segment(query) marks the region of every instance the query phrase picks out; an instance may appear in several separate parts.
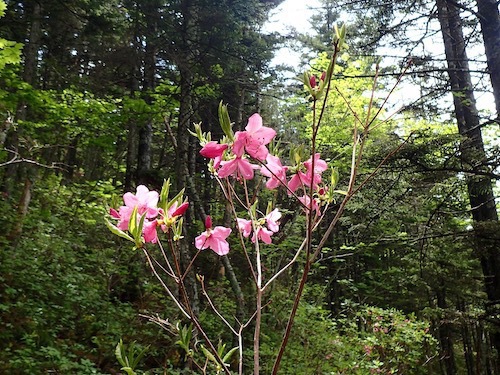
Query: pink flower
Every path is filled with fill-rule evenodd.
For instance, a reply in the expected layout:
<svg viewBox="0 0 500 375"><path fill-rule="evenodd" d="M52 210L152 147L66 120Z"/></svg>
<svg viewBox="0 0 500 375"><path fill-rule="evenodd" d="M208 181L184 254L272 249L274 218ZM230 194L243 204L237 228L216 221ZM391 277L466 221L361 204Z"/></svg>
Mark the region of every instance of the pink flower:
<svg viewBox="0 0 500 375"><path fill-rule="evenodd" d="M135 208L137 208L137 222L139 222L143 216L145 216L142 229L142 235L145 242L156 243L158 239L156 229L159 223L158 222L157 217L161 210L157 206L159 195L157 191L150 191L145 185L139 185L136 190L136 194L128 192L124 194L123 198L125 205L120 207L118 211L114 209L110 209L110 214L113 218L118 219L117 228L123 231L128 231L131 216Z"/></svg>
<svg viewBox="0 0 500 375"><path fill-rule="evenodd" d="M259 227L257 230L257 232L256 237L263 242L267 244L271 244L272 242L271 236L274 232L264 227ZM253 239L252 237L252 242L255 242L255 235Z"/></svg>
<svg viewBox="0 0 500 375"><path fill-rule="evenodd" d="M116 219L120 219L120 215L116 209L112 208L110 208L109 212L110 216L111 216Z"/></svg>
<svg viewBox="0 0 500 375"><path fill-rule="evenodd" d="M281 214L277 208L263 218L256 221L256 231L252 238L252 242L259 240L269 245L272 242L271 237L273 234L279 231L279 225L278 221L281 217ZM252 231L252 221L240 218L237 217L238 227L244 237L249 237Z"/></svg>
<svg viewBox="0 0 500 375"><path fill-rule="evenodd" d="M314 156L314 172L312 169L312 157L309 158L304 164L307 171L306 175L307 179L306 180L306 186L310 186L312 179L313 183L313 189L316 189L318 184L321 182L321 174L329 168L325 160L320 159L320 154L316 153Z"/></svg>
<svg viewBox="0 0 500 375"><path fill-rule="evenodd" d="M275 233L279 231L279 224L278 222L282 215L277 208L276 208L267 215L265 217L266 222L268 229L274 233Z"/></svg>
<svg viewBox="0 0 500 375"><path fill-rule="evenodd" d="M253 221L240 218L237 218L238 227L239 229L242 233L245 238L249 237L250 234L252 230L252 222Z"/></svg>
<svg viewBox="0 0 500 375"><path fill-rule="evenodd" d="M188 202L184 202L180 205L177 208L177 202L174 202L170 208L169 207L168 213L170 217L175 218L175 217L183 215L187 210L189 206L189 204Z"/></svg>
<svg viewBox="0 0 500 375"><path fill-rule="evenodd" d="M205 157L207 158L214 159L218 157L221 157L224 151L228 148L228 144L220 144L214 141L210 141L200 150L200 154Z"/></svg>
<svg viewBox="0 0 500 375"><path fill-rule="evenodd" d="M205 225L207 230L195 238L195 247L200 250L204 249L209 248L219 255L226 255L229 251L229 245L226 239L231 233L231 229L226 227L218 226L212 229L211 226L211 220L208 215Z"/></svg>
<svg viewBox="0 0 500 375"><path fill-rule="evenodd" d="M125 205L120 207L118 212L112 213L110 214L119 219L117 227L122 230L128 230L130 218L135 207L137 206L138 219L139 218L146 213L146 219L155 219L159 212L157 205L159 198L159 194L155 191L150 191L145 185L139 185L136 190L136 195L129 192L125 193L123 197ZM118 214L118 217L115 215Z"/></svg>
<svg viewBox="0 0 500 375"><path fill-rule="evenodd" d="M263 126L262 117L256 113L250 117L247 125L245 128L246 132L237 132L235 135L235 140L233 146L233 151L236 155L240 154L243 146L248 154L252 157L261 161L265 160L268 154L268 150L266 147L276 135L276 131L271 128Z"/></svg>
<svg viewBox="0 0 500 375"><path fill-rule="evenodd" d="M146 219L144 222L143 228L143 232L142 232L144 240L147 244L147 242L156 243L158 240L157 233L156 229L158 222L157 220L149 221Z"/></svg>
<svg viewBox="0 0 500 375"><path fill-rule="evenodd" d="M309 196L305 195L303 196L298 198L301 203L306 207L309 209L310 207L311 209L311 201ZM320 208L316 199L313 199L312 206L312 211L318 213L316 214L320 214Z"/></svg>
<svg viewBox="0 0 500 375"><path fill-rule="evenodd" d="M303 185L307 186L307 182L308 180L307 175L300 171L296 171L298 172L292 176L288 184L288 186L291 192L295 192L298 188L305 186Z"/></svg>
<svg viewBox="0 0 500 375"><path fill-rule="evenodd" d="M253 179L254 175L254 169L258 168L258 166L251 164L248 160L241 157L236 157L235 159L228 161L222 161L221 166L218 172L219 177L223 178L227 177L231 175L238 179L242 177L247 180Z"/></svg>
<svg viewBox="0 0 500 375"><path fill-rule="evenodd" d="M265 176L271 178L266 182L266 187L270 189L274 189L282 185L286 185L286 175L287 167L282 165L281 161L278 157L268 154L266 158L267 164L261 167L261 173Z"/></svg>
<svg viewBox="0 0 500 375"><path fill-rule="evenodd" d="M244 153L244 150L246 143L247 132L237 131L235 134L235 136L232 148L233 153L238 157L242 157Z"/></svg>

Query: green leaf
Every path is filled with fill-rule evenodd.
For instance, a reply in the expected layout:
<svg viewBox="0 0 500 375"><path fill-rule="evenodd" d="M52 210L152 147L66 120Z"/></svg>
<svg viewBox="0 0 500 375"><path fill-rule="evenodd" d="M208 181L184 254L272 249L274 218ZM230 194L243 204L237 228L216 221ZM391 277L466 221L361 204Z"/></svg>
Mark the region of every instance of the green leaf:
<svg viewBox="0 0 500 375"><path fill-rule="evenodd" d="M162 188L160 194L159 206L165 210L166 210L166 206L168 201L168 197L171 184L170 182L170 178L166 179L168 180L164 180Z"/></svg>
<svg viewBox="0 0 500 375"><path fill-rule="evenodd" d="M166 205L165 210L168 210L175 202L182 203L182 199L184 194L185 189L184 188Z"/></svg>
<svg viewBox="0 0 500 375"><path fill-rule="evenodd" d="M337 186L339 179L339 172L337 168L332 168L331 171L331 183L330 188L333 189Z"/></svg>
<svg viewBox="0 0 500 375"><path fill-rule="evenodd" d="M122 367L121 370L123 370L129 375L136 375L136 373L135 370L134 372L132 368L128 367Z"/></svg>
<svg viewBox="0 0 500 375"><path fill-rule="evenodd" d="M5 15L5 11L7 8L7 7L6 3L2 0L0 0L0 17L3 17Z"/></svg>
<svg viewBox="0 0 500 375"><path fill-rule="evenodd" d="M137 366L143 357L146 352L149 348L149 345L144 348L139 352L137 352L137 350L134 345L132 345L129 350L129 356L131 364L132 369L137 367Z"/></svg>
<svg viewBox="0 0 500 375"><path fill-rule="evenodd" d="M221 100L219 107L218 113L219 117L219 121L222 129L224 133L228 138L231 141L235 140L234 139L234 135L232 129L231 123L227 108L227 105L223 105Z"/></svg>
<svg viewBox="0 0 500 375"><path fill-rule="evenodd" d="M142 237L142 233L144 222L146 216L145 212L140 218L138 223L137 219L138 213L137 214L138 206L135 206L129 220L129 227L128 229L134 239L137 248L141 248L143 244Z"/></svg>
<svg viewBox="0 0 500 375"><path fill-rule="evenodd" d="M215 363L218 363L214 355L207 349L201 343L200 347L202 350L206 358L211 361Z"/></svg>
<svg viewBox="0 0 500 375"><path fill-rule="evenodd" d="M136 205L133 210L129 220L129 224L128 229L134 238L136 238L138 224L137 221L137 211L138 207Z"/></svg>
<svg viewBox="0 0 500 375"><path fill-rule="evenodd" d="M238 347L234 347L227 353L226 353L222 359L224 363L229 362L229 361L231 357L238 349Z"/></svg>
<svg viewBox="0 0 500 375"><path fill-rule="evenodd" d="M337 194L346 195L347 197L348 192L343 190L334 190L334 193L339 193Z"/></svg>
<svg viewBox="0 0 500 375"><path fill-rule="evenodd" d="M119 229L106 218L105 217L105 221L106 225L108 228L112 233L130 241L135 242L133 238L125 232Z"/></svg>
<svg viewBox="0 0 500 375"><path fill-rule="evenodd" d="M126 356L122 339L120 339L115 349L115 356L120 364L125 367L129 366L128 360Z"/></svg>

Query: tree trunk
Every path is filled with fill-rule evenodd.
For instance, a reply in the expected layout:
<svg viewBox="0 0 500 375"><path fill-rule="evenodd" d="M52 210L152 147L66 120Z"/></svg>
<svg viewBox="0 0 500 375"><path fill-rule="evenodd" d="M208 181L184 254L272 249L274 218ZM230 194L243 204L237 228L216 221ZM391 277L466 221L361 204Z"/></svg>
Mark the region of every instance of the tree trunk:
<svg viewBox="0 0 500 375"><path fill-rule="evenodd" d="M468 375L474 375L474 351L471 336L469 322L466 309L465 302L460 298L457 304L457 308L460 312L463 318L461 322L461 332L463 345L464 357Z"/></svg>
<svg viewBox="0 0 500 375"><path fill-rule="evenodd" d="M180 77L180 93L179 114L177 134L176 165L175 164L177 190L180 190L188 186L189 174L189 168L190 136L189 129L193 121L193 104L192 106L194 76L192 70L193 59L196 54L196 48L193 44L197 40L196 35L196 12L195 8L190 0L183 0L181 3L181 12L183 19L181 32L182 36L176 61L179 69ZM180 251L181 265L183 269L191 262L191 254L190 250L193 236L188 230L194 219L194 215L186 215L184 223L185 225L185 237L180 244ZM199 309L199 300L197 283L194 276L194 272L190 272L185 280L185 284L193 311L197 313Z"/></svg>
<svg viewBox="0 0 500 375"><path fill-rule="evenodd" d="M151 94L155 87L156 63L156 59L157 49L155 40L157 36L159 4L155 3L147 3L144 7L144 13L146 21L146 40L144 61L143 97L148 105L152 105L152 98ZM150 115L146 122L140 127L139 132L138 160L137 175L139 184L146 184L150 185L154 182L151 178L152 160L153 124L152 114Z"/></svg>
<svg viewBox="0 0 500 375"><path fill-rule="evenodd" d="M42 17L42 7L40 2L34 1L33 6L29 35L29 41L26 45L23 52L24 58L24 65L22 77L24 81L35 87L36 82L39 54L40 43L42 35L41 23Z"/></svg>
<svg viewBox="0 0 500 375"><path fill-rule="evenodd" d="M444 287L442 287L436 292L437 302L437 307L443 311L443 315L440 320L439 325L439 339L441 347L441 356L443 360L446 371L445 370L446 375L453 375L457 374L457 371L455 361L453 344L451 324L446 314L447 305L445 291Z"/></svg>
<svg viewBox="0 0 500 375"><path fill-rule="evenodd" d="M439 20L443 37L458 128L459 132L463 137L461 144L461 156L464 169L470 171L467 177L467 187L473 221L476 249L482 268L488 301L486 307L491 319L496 319L500 301L500 239L497 213L491 180L478 174L474 175L475 171L485 170L484 163L486 157L472 85L467 58L460 14L455 2L450 0L436 0ZM491 334L492 344L497 350L497 363L500 368L500 331L496 328Z"/></svg>
<svg viewBox="0 0 500 375"><path fill-rule="evenodd" d="M133 190L133 185L135 180L136 172L136 161L138 160L137 155L137 126L133 119L129 119L128 127L127 142L126 163L126 167L124 187L124 191L128 192Z"/></svg>
<svg viewBox="0 0 500 375"><path fill-rule="evenodd" d="M176 170L176 174L177 190L180 190L188 186L189 172L189 139L190 135L188 130L192 120L192 107L191 103L192 87L192 75L188 68L180 68L181 80L180 88L181 92L179 116L177 135ZM183 269L190 263L191 259L190 249L191 237L187 229L194 219L193 215L186 215L185 220L186 234L185 239L181 240L180 252L180 256ZM185 280L185 284L190 300L191 306L195 312L199 309L199 301L197 285L192 271Z"/></svg>
<svg viewBox="0 0 500 375"><path fill-rule="evenodd" d="M128 121L127 148L126 157L126 167L124 187L124 192L132 191L135 181L136 183L137 171L136 165L138 160L138 133L136 119L131 117ZM128 86L132 97L134 97L134 93L138 92L140 88L139 78L141 69L140 54L141 45L138 41L139 29L139 20L137 6L134 10L135 14L132 16L135 20L134 31L132 38L131 44L133 47L130 51L131 56L130 79Z"/></svg>
<svg viewBox="0 0 500 375"><path fill-rule="evenodd" d="M494 98L496 107L497 119L498 120L500 116L500 17L497 0L476 0L478 11L478 17L481 25L481 29L487 60L487 64L493 89Z"/></svg>
<svg viewBox="0 0 500 375"><path fill-rule="evenodd" d="M31 191L34 180L34 174L32 166L21 164L8 165L5 177L5 192L9 194L13 186L21 183L18 179L18 175L24 180L23 184L22 193L18 203L18 213L12 230L8 236L12 246L16 245L22 233L24 221L26 216L31 199ZM38 65L38 54L42 33L41 23L42 19L42 8L40 3L35 1L32 8L29 36L29 40L23 51L24 59L24 63L22 77L24 81L35 87ZM22 132L22 127L18 127L13 133L9 140L8 148L17 150L22 157L29 157L32 155L26 155L19 143L20 135ZM17 104L16 119L22 121L27 119L27 107L26 102L22 101Z"/></svg>
<svg viewBox="0 0 500 375"><path fill-rule="evenodd" d="M10 245L14 248L17 244L21 236L23 228L25 218L27 214L30 201L31 201L31 195L32 181L30 177L26 177L24 183L22 194L19 200L17 214L13 228L7 236L8 240L10 241Z"/></svg>

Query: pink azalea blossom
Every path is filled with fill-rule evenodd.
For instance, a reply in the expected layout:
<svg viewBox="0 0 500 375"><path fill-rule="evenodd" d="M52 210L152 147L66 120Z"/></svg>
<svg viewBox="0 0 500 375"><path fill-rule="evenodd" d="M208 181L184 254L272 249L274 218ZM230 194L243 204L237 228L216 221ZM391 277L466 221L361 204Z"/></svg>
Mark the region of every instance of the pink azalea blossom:
<svg viewBox="0 0 500 375"><path fill-rule="evenodd" d="M258 166L251 164L247 159L240 157L236 157L235 159L227 161L222 161L221 166L218 172L219 177L223 178L227 177L231 175L238 179L242 177L247 180L253 179L254 175L254 169L258 168Z"/></svg>
<svg viewBox="0 0 500 375"><path fill-rule="evenodd" d="M125 205L120 207L117 213L115 209L115 217L118 213L118 222L117 227L122 230L128 230L130 218L135 207L137 206L138 219L139 218L146 213L146 219L152 219L157 217L159 210L157 206L159 198L159 194L155 191L150 191L145 185L139 185L136 190L136 195L129 192L125 193L123 197ZM111 213L112 217L113 213Z"/></svg>
<svg viewBox="0 0 500 375"><path fill-rule="evenodd" d="M243 157L245 141L246 137L245 132L236 132L232 150L236 157L235 159L220 162L221 167L218 172L219 177L223 178L227 177L231 175L238 179L242 177L247 180L253 179L254 175L254 169L258 169L258 166L251 164L248 160Z"/></svg>
<svg viewBox="0 0 500 375"><path fill-rule="evenodd" d="M236 155L240 154L243 147L250 156L256 159L263 161L265 160L268 154L267 146L276 135L276 131L271 128L263 126L263 122L261 116L256 113L249 118L247 126L245 128L246 132L237 132L235 135L235 140L233 146L233 151Z"/></svg>
<svg viewBox="0 0 500 375"><path fill-rule="evenodd" d="M237 131L235 134L232 149L233 153L238 157L242 157L244 153L245 149L244 149L246 144L247 132L241 131Z"/></svg>
<svg viewBox="0 0 500 375"><path fill-rule="evenodd" d="M252 222L253 221L240 218L237 218L238 227L239 229L242 233L245 238L249 237L250 234L252 230Z"/></svg>
<svg viewBox="0 0 500 375"><path fill-rule="evenodd" d="M275 233L274 232L264 227L259 227L257 230L257 232L256 237L263 242L267 244L271 244L272 242L271 235ZM255 237L251 240L254 242L255 242Z"/></svg>
<svg viewBox="0 0 500 375"><path fill-rule="evenodd" d="M306 186L307 186L307 182L310 181L305 173L304 173L300 171L296 171L298 172L292 176L288 184L288 188L289 188L291 192L294 192L301 187Z"/></svg>
<svg viewBox="0 0 500 375"><path fill-rule="evenodd" d="M111 216L116 219L120 219L120 215L116 209L112 208L110 208L109 212L110 216Z"/></svg>
<svg viewBox="0 0 500 375"><path fill-rule="evenodd" d="M316 199L313 199L312 206L312 207L311 206L311 201L309 196L305 195L303 196L298 198L299 200L303 205L309 209L309 208L313 208L312 209L312 211L318 213L316 214L320 214L320 208Z"/></svg>
<svg viewBox="0 0 500 375"><path fill-rule="evenodd" d="M145 242L157 243L158 239L156 229L158 222L157 220L148 221L147 218L144 222L143 229L143 233L142 231L143 237Z"/></svg>
<svg viewBox="0 0 500 375"><path fill-rule="evenodd" d="M224 151L228 148L228 144L218 144L220 143L213 141L211 141L204 145L204 146L200 151L201 155L207 158L214 159L218 157L221 157Z"/></svg>
<svg viewBox="0 0 500 375"><path fill-rule="evenodd" d="M161 210L157 206L159 195L157 191L150 191L145 185L139 185L136 190L136 194L128 192L124 194L123 198L125 205L120 207L118 211L114 209L110 209L110 214L113 218L118 219L117 228L123 231L128 231L131 216L135 208L137 207L137 221L139 222L144 215L145 215L142 234L145 242L156 243L158 239L157 236L156 228L158 224L157 217Z"/></svg>
<svg viewBox="0 0 500 375"><path fill-rule="evenodd" d="M274 189L282 185L286 185L286 175L287 167L282 165L281 161L278 157L268 154L266 158L267 164L261 167L261 173L265 176L270 178L266 183L266 187L269 189Z"/></svg>
<svg viewBox="0 0 500 375"><path fill-rule="evenodd" d="M309 80L310 86L313 88L315 88L317 84L316 76L312 75Z"/></svg>
<svg viewBox="0 0 500 375"><path fill-rule="evenodd" d="M320 154L316 153L314 156L314 172L312 169L312 157L309 158L304 164L307 171L306 175L307 177L307 181L306 185L309 186L311 185L311 179L313 183L313 189L316 189L318 185L321 181L321 174L329 168L325 160L320 159Z"/></svg>
<svg viewBox="0 0 500 375"><path fill-rule="evenodd" d="M200 250L208 248L212 249L216 253L221 256L228 254L229 250L229 245L226 239L230 234L232 230L228 228L220 226L216 226L215 228L211 228L211 219L208 221L209 215L206 221L206 231L205 231L195 238L195 247Z"/></svg>
<svg viewBox="0 0 500 375"><path fill-rule="evenodd" d="M278 222L282 215L277 208L276 208L267 215L265 217L266 223L268 228L274 233L278 232L279 230L279 224Z"/></svg>
<svg viewBox="0 0 500 375"><path fill-rule="evenodd" d="M189 204L188 202L184 202L180 205L177 208L177 202L174 202L168 211L170 217L175 218L175 217L183 215L187 210L189 206Z"/></svg>
<svg viewBox="0 0 500 375"><path fill-rule="evenodd" d="M265 219L261 219L256 222L256 231L252 238L252 242L259 240L269 245L272 242L271 237L273 234L279 231L279 225L278 221L281 217L281 214L277 208L270 213L263 218ZM237 217L238 227L244 237L247 238L249 237L252 231L252 221L240 218Z"/></svg>

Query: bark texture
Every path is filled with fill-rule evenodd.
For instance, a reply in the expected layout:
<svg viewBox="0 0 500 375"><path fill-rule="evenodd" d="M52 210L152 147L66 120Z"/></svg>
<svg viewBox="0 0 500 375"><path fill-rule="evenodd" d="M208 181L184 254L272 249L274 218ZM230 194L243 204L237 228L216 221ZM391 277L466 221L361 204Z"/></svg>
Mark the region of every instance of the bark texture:
<svg viewBox="0 0 500 375"><path fill-rule="evenodd" d="M497 115L497 122L500 115L500 21L499 4L497 0L477 0L478 16L480 23L487 60L487 64L493 89Z"/></svg>
<svg viewBox="0 0 500 375"><path fill-rule="evenodd" d="M497 349L497 364L500 369L500 362L498 354L500 350L500 333L497 313L500 307L500 240L498 219L491 179L474 173L484 171L486 156L473 89L469 68L461 17L456 2L451 0L436 0L438 15L444 42L456 118L459 132L463 137L461 145L461 159L464 169L470 172L467 177L467 189L470 203L474 229L476 252L480 260L484 277L485 289L488 297L487 310L489 317L497 328L491 332L492 345Z"/></svg>

